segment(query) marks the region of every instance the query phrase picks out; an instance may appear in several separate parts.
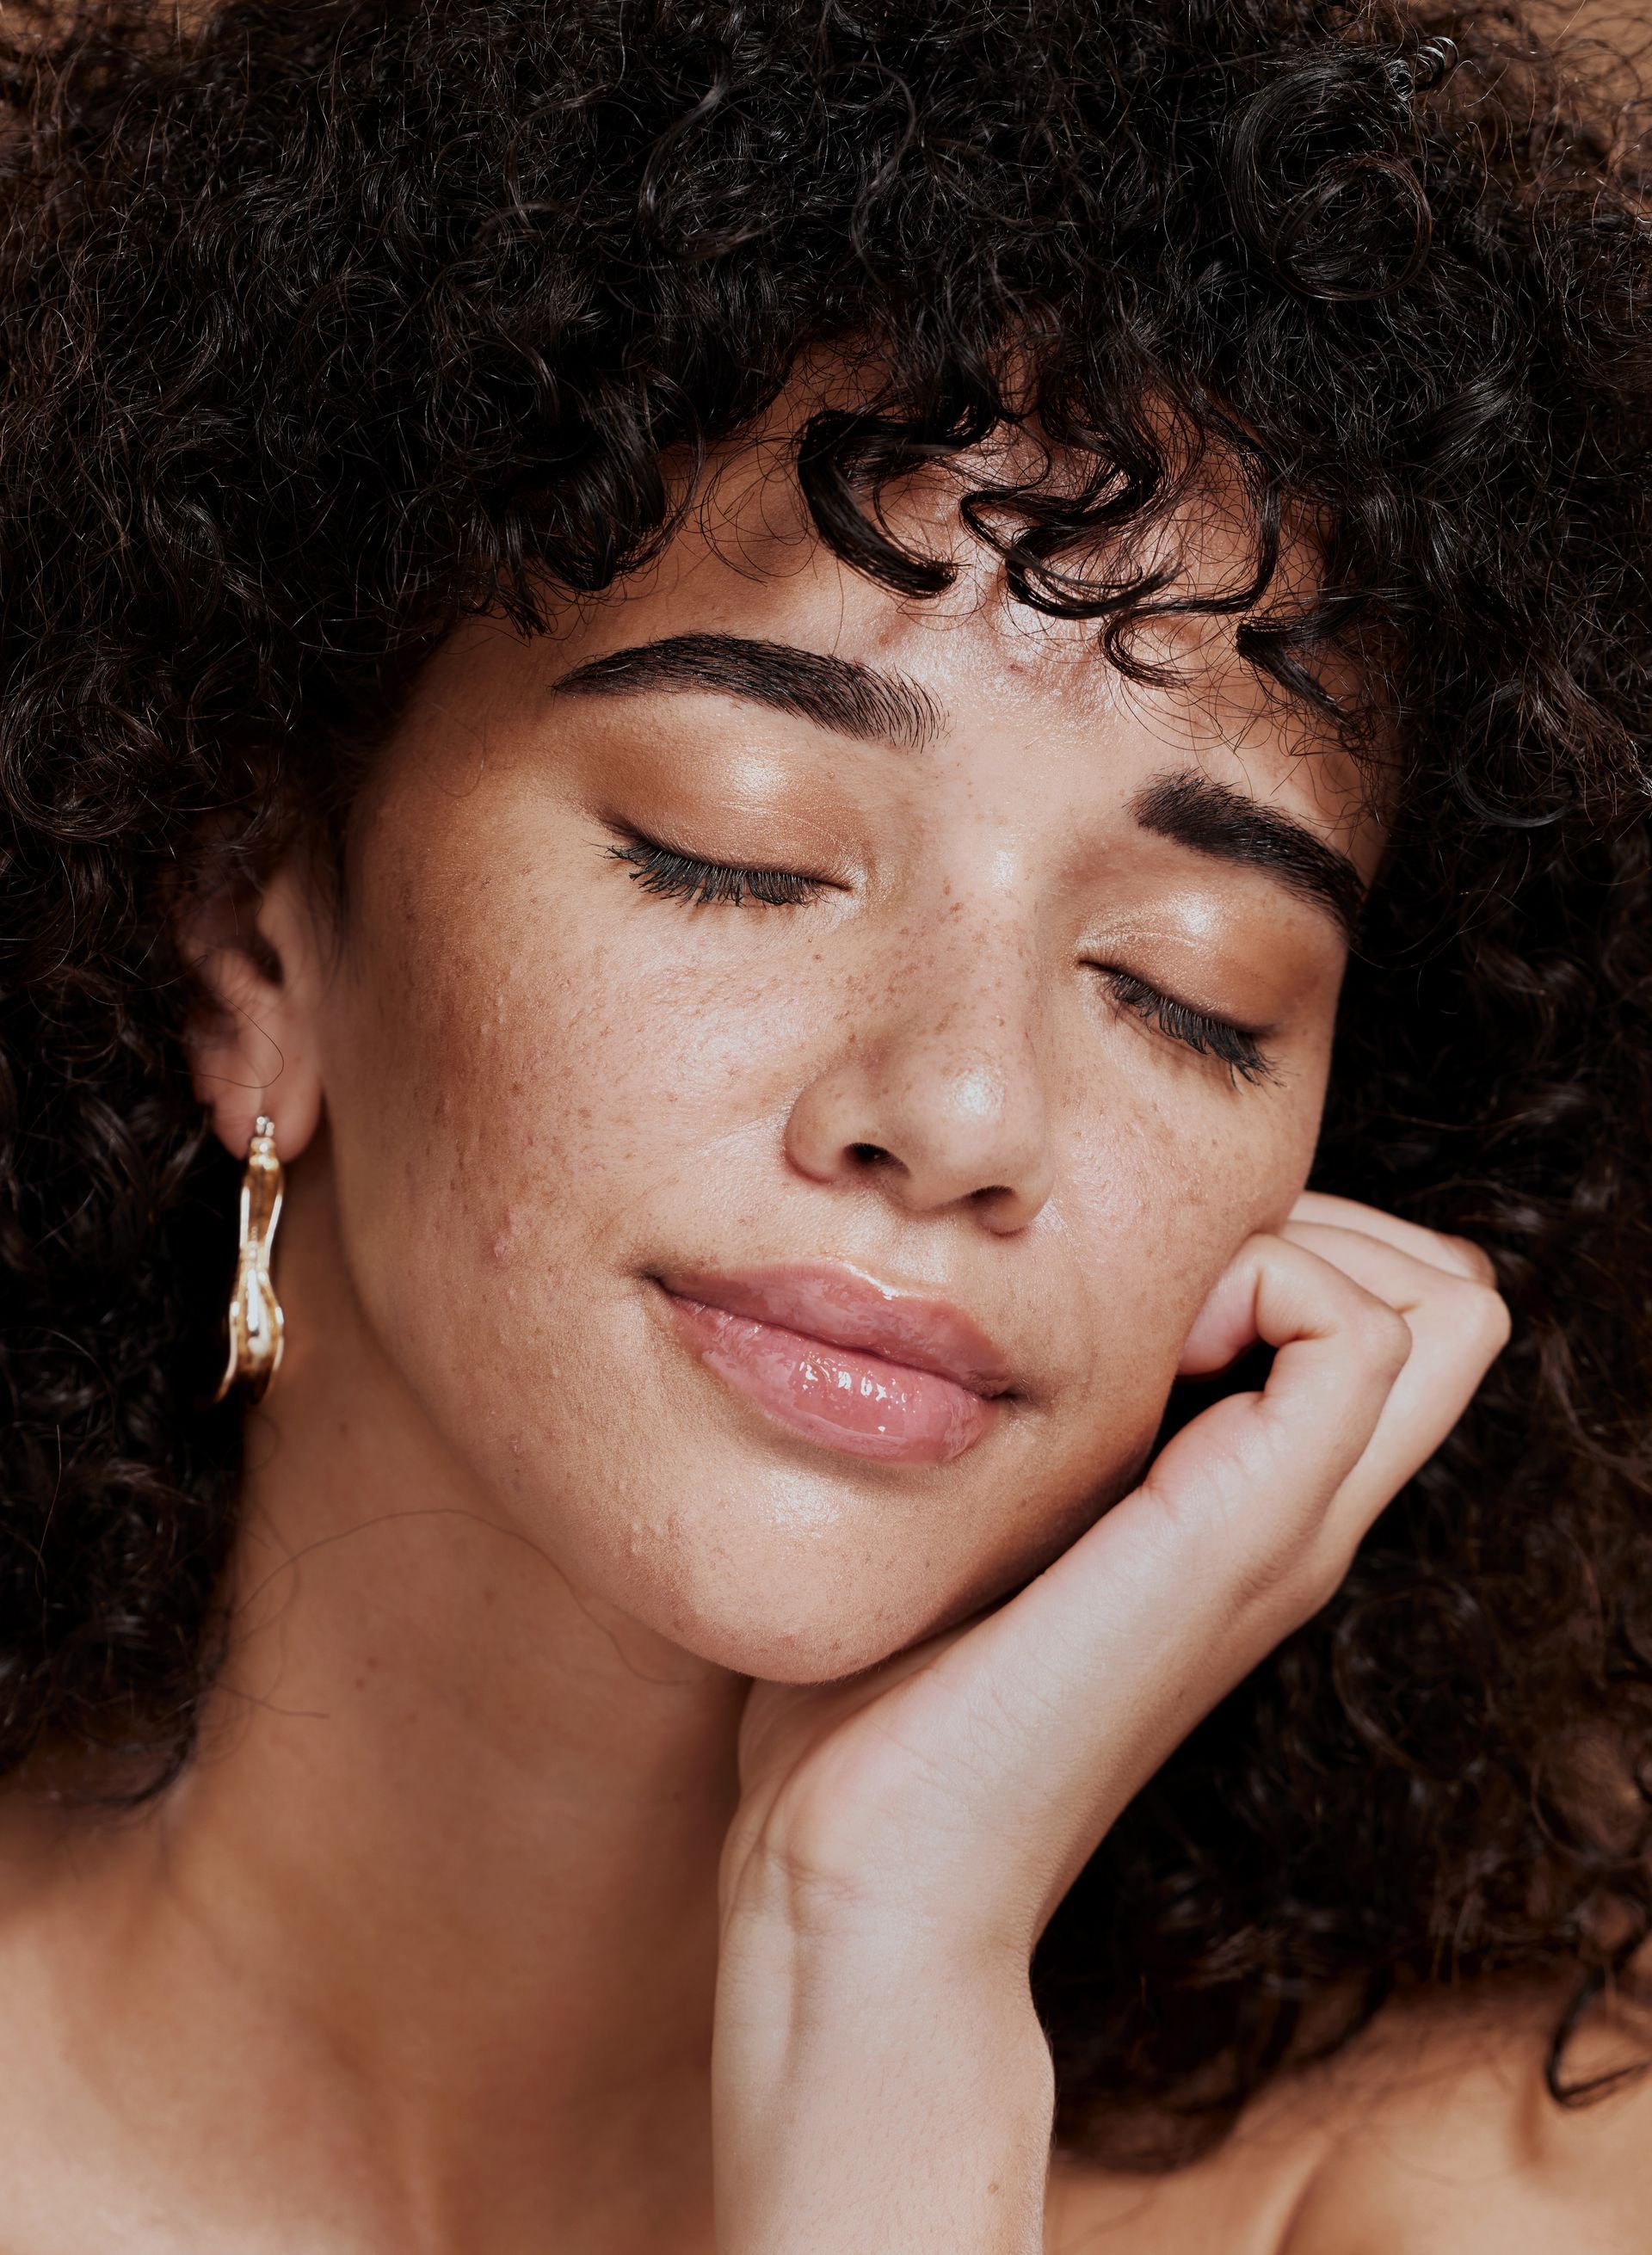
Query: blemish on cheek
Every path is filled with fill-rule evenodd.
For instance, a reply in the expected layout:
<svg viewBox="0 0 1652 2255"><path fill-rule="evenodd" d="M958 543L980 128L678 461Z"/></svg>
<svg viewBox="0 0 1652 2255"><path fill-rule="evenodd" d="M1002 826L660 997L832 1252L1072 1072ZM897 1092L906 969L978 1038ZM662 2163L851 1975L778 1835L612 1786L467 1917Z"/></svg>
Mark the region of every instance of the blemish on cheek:
<svg viewBox="0 0 1652 2255"><path fill-rule="evenodd" d="M507 1206L498 1228L491 1240L489 1249L489 1261L496 1266L504 1266L514 1257L518 1217L516 1208Z"/></svg>

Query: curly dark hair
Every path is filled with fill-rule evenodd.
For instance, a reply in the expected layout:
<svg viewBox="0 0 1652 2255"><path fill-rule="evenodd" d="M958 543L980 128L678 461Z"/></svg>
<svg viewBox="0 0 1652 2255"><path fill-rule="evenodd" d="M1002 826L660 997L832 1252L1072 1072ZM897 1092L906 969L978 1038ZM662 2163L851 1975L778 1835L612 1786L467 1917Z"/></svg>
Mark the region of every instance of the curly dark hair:
<svg viewBox="0 0 1652 2255"><path fill-rule="evenodd" d="M235 1171L207 1133L180 1042L197 991L170 938L180 892L258 869L301 829L338 840L359 778L421 658L460 616L490 610L533 632L569 591L601 592L668 537L706 450L741 437L811 355L852 359L865 395L807 421L796 467L819 533L854 567L918 600L947 577L893 537L878 503L896 479L1013 428L1043 448L1042 467L960 495L1023 603L1092 621L1115 664L1149 673L1142 628L1163 614L1222 612L1261 675L1381 768L1394 840L1354 957L1316 1182L1488 1246L1515 1314L1515 1338L1453 1439L1375 1526L1340 1594L1221 1706L1126 1813L1055 1918L1033 1969L1058 2066L1061 2139L1163 2162L1211 2141L1279 2064L1344 2042L1402 1985L1563 1972L1577 1985L1549 2066L1559 2097L1569 2027L1652 1932L1652 887L1645 802L1652 685L1652 249L1642 163L1620 95L1513 5L1276 0L234 0L183 25L145 5L7 10L0 165L0 1278L4 1278L0 1767L55 1791L86 1768L108 1795L154 1793L179 1770L223 1640L214 1604L235 1525L239 1418L206 1405L219 1364ZM1245 496L1254 535L1243 583L1197 595L1163 559L1163 537L1213 466ZM1319 562L1312 590L1286 585L1281 544L1305 526Z"/></svg>

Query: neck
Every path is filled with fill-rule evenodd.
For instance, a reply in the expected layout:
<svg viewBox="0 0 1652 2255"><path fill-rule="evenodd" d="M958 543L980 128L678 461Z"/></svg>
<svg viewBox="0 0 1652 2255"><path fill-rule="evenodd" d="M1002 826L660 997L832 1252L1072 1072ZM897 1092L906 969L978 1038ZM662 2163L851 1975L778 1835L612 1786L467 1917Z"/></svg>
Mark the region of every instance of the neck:
<svg viewBox="0 0 1652 2255"><path fill-rule="evenodd" d="M715 1967L717 1861L735 1797L735 1744L744 1682L581 1596L548 1553L485 1510L414 1405L371 1351L340 1354L334 1331L324 1352L297 1338L269 1401L250 1421L241 1536L230 1582L230 1654L190 1771L121 1850L123 1900L148 1900L144 1948L122 1945L132 2016L149 2017L164 1994L171 2018L237 2028L247 2074L284 2086L258 2093L232 2078L235 2111L264 2147L271 2108L349 2125L348 2169L436 2245L507 2244L555 2214L564 2246L693 2245L683 2223L709 2207L709 2057Z"/></svg>

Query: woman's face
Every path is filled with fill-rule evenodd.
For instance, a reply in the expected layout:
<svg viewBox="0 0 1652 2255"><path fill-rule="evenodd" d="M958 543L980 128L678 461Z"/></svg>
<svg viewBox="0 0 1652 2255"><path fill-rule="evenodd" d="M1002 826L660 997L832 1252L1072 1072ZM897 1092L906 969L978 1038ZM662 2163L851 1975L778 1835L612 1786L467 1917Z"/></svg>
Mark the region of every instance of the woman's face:
<svg viewBox="0 0 1652 2255"><path fill-rule="evenodd" d="M735 1670L796 1681L849 1672L974 1609L1040 1568L1133 1479L1153 1438L1192 1317L1243 1238L1283 1218L1311 1164L1346 948L1339 915L1378 850L1346 768L1304 745L1221 636L1177 642L1187 689L1130 689L1098 653L1094 628L1041 621L1005 600L986 561L965 549L953 594L909 605L847 570L805 529L792 488L755 453L737 458L655 570L526 643L491 622L467 624L429 664L361 806L337 953L306 1031L328 1128L292 1170L288 1320L299 1353L362 1359L418 1401L469 1502L546 1550L580 1591ZM947 537L940 495L911 502L907 531Z"/></svg>

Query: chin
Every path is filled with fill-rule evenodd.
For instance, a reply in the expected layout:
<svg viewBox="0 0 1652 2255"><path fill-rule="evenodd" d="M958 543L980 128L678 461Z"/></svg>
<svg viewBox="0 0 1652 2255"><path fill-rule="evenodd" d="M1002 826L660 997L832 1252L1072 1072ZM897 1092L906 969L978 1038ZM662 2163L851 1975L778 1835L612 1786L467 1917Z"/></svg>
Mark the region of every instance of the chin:
<svg viewBox="0 0 1652 2255"><path fill-rule="evenodd" d="M869 1619L864 1609L851 1610L824 1598L816 1611L779 1619L757 1604L739 1620L707 1612L658 1625L669 1640L701 1659L736 1674L777 1683L822 1684L854 1675L888 1659L971 1609L964 1606L931 1615L916 1608L908 1618L897 1618L884 1611Z"/></svg>
<svg viewBox="0 0 1652 2255"><path fill-rule="evenodd" d="M928 1517L920 1524L881 1513L871 1527L836 1525L786 1542L747 1522L738 1533L719 1514L697 1542L676 1516L671 1556L657 1552L645 1570L635 1552L617 1583L603 1576L608 1601L676 1647L731 1672L778 1683L826 1682L860 1672L959 1622L1021 1585L1095 1515L1092 1503L1043 1528L1030 1556L1026 1526L985 1533Z"/></svg>

